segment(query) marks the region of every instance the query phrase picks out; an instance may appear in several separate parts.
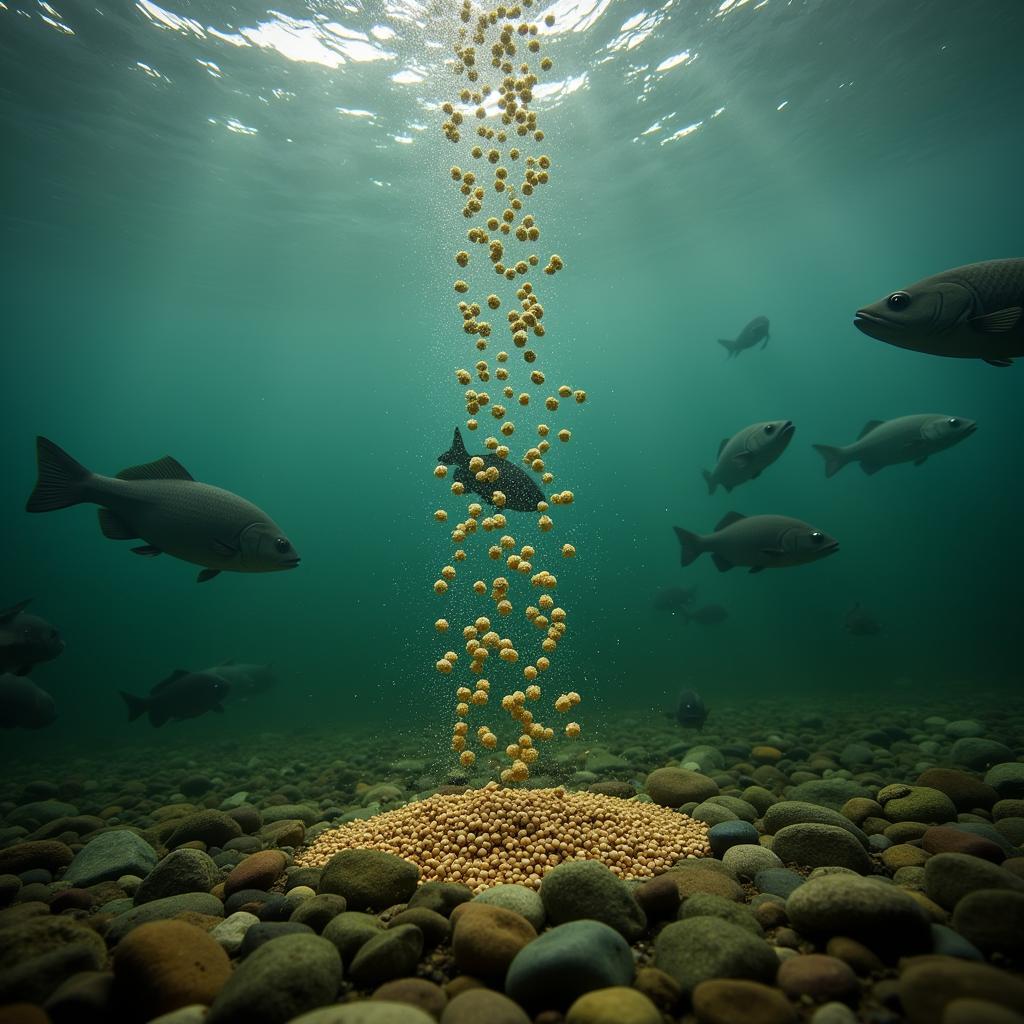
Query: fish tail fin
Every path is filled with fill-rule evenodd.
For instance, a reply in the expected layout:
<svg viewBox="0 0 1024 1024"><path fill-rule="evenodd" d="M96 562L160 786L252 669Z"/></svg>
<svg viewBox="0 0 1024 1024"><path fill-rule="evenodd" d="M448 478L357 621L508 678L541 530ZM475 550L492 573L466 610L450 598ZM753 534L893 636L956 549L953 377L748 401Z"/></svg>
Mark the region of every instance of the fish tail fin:
<svg viewBox="0 0 1024 1024"><path fill-rule="evenodd" d="M712 496L715 492L717 487L717 482L712 473L705 469L702 472L703 477L708 487L708 494Z"/></svg>
<svg viewBox="0 0 1024 1024"><path fill-rule="evenodd" d="M697 534L676 526L674 530L681 546L681 565L685 567L691 564L705 549L701 537Z"/></svg>
<svg viewBox="0 0 1024 1024"><path fill-rule="evenodd" d="M47 438L40 436L36 439L38 474L37 483L26 504L26 511L34 513L53 511L87 501L83 494L83 484L92 476L91 472L75 460L67 453Z"/></svg>
<svg viewBox="0 0 1024 1024"><path fill-rule="evenodd" d="M123 691L118 691L127 706L129 717L128 721L134 721L148 710L150 702L147 698L142 698Z"/></svg>
<svg viewBox="0 0 1024 1024"><path fill-rule="evenodd" d="M438 461L447 465L468 463L469 456L458 427L454 430L453 442L449 450L443 453L438 457Z"/></svg>
<svg viewBox="0 0 1024 1024"><path fill-rule="evenodd" d="M728 354L727 358L733 358L736 354L735 340L730 339L725 339L719 338L717 342L726 349Z"/></svg>
<svg viewBox="0 0 1024 1024"><path fill-rule="evenodd" d="M825 472L826 478L830 478L836 474L849 460L843 448L832 446L815 444L811 446L825 459Z"/></svg>

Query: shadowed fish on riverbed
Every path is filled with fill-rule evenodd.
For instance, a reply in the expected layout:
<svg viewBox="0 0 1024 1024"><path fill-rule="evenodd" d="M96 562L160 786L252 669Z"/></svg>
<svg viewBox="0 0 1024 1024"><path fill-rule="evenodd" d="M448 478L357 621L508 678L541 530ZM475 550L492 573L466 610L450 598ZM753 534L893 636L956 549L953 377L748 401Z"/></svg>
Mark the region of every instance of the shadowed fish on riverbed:
<svg viewBox="0 0 1024 1024"><path fill-rule="evenodd" d="M674 718L683 728L695 728L701 732L709 713L700 694L692 689L685 689L680 692L677 702L675 713L666 712L669 718Z"/></svg>
<svg viewBox="0 0 1024 1024"><path fill-rule="evenodd" d="M147 713L152 726L159 727L169 720L179 720L197 717L209 711L223 712L222 701L228 695L230 687L226 680L210 672L191 672L178 668L169 676L154 686L147 697L139 697L120 690L121 696L128 708L130 722Z"/></svg>
<svg viewBox="0 0 1024 1024"><path fill-rule="evenodd" d="M50 724L56 717L57 713L55 704L51 696L39 687L30 679L22 675L0 674L0 728L5 729L19 728L38 729Z"/></svg>

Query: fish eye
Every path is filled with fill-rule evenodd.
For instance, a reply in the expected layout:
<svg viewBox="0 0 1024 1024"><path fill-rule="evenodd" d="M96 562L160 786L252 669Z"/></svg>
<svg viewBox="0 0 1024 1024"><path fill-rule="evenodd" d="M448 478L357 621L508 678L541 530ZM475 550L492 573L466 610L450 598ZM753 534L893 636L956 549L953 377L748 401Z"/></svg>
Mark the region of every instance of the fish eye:
<svg viewBox="0 0 1024 1024"><path fill-rule="evenodd" d="M948 425L953 428L958 428L960 425L960 421L957 417L952 417L947 420Z"/></svg>
<svg viewBox="0 0 1024 1024"><path fill-rule="evenodd" d="M773 424L767 424L764 429L765 433L770 434L774 433L775 427Z"/></svg>
<svg viewBox="0 0 1024 1024"><path fill-rule="evenodd" d="M813 531L810 535L811 542L815 544L819 544L823 541L824 537L822 533L818 531Z"/></svg>
<svg viewBox="0 0 1024 1024"><path fill-rule="evenodd" d="M897 311L906 309L911 300L911 296L906 291L898 291L888 296L887 303L889 309Z"/></svg>
<svg viewBox="0 0 1024 1024"><path fill-rule="evenodd" d="M287 539L279 536L274 542L275 549L282 553L287 552L291 546Z"/></svg>

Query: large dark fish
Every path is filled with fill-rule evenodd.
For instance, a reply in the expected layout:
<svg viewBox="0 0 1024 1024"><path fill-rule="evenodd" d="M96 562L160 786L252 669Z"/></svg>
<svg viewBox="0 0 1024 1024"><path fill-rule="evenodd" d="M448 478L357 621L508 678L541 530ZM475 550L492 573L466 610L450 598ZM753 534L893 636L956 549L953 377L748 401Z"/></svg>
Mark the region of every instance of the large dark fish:
<svg viewBox="0 0 1024 1024"><path fill-rule="evenodd" d="M30 604L30 598L0 612L0 672L12 672L23 677L30 671L33 665L52 660L61 654L66 646L55 627L40 617L25 613L24 609Z"/></svg>
<svg viewBox="0 0 1024 1024"><path fill-rule="evenodd" d="M259 508L231 492L198 482L170 455L154 462L124 469L113 478L92 473L47 438L37 437L38 482L26 505L28 512L46 512L88 502L102 506L98 511L101 532L112 540L143 539L146 544L130 549L137 554L151 557L164 553L204 567L197 577L203 583L223 571L264 572L295 568L301 559L279 527Z"/></svg>
<svg viewBox="0 0 1024 1024"><path fill-rule="evenodd" d="M277 685L277 677L272 667L258 664L241 664L230 660L202 671L207 674L217 675L229 685L229 697L241 699L251 696L268 692Z"/></svg>
<svg viewBox="0 0 1024 1024"><path fill-rule="evenodd" d="M943 356L981 359L994 366L1009 366L1013 357L1024 356L1024 257L968 264L921 280L857 311L853 325L869 336L898 347Z"/></svg>
<svg viewBox="0 0 1024 1024"><path fill-rule="evenodd" d="M681 565L688 566L703 552L710 552L716 567L722 572L737 566L749 566L751 574L765 569L800 565L820 559L838 550L838 541L803 521L781 515L760 515L748 517L730 511L720 520L713 533L704 536L674 526L681 548Z"/></svg>
<svg viewBox="0 0 1024 1024"><path fill-rule="evenodd" d="M723 486L728 493L738 485L755 478L784 452L796 429L791 421L767 421L753 424L742 429L731 438L722 439L718 452L718 461L713 472L703 469L703 475L708 487L708 493L713 495L718 486Z"/></svg>
<svg viewBox="0 0 1024 1024"><path fill-rule="evenodd" d="M152 726L159 727L169 720L179 720L197 717L208 711L223 712L222 702L229 692L230 686L223 678L208 672L190 672L178 668L169 676L153 687L148 697L139 697L123 691L119 691L128 708L130 722L147 713Z"/></svg>
<svg viewBox="0 0 1024 1024"><path fill-rule="evenodd" d="M675 715L676 721L685 728L695 728L701 732L709 713L700 694L692 690L682 690L679 695Z"/></svg>
<svg viewBox="0 0 1024 1024"><path fill-rule="evenodd" d="M454 479L493 505L493 493L498 490L505 494L506 500L503 509L521 511L537 511L537 503L545 500L544 494L531 477L517 466L490 453L479 456L483 461L484 470L493 466L499 470L499 477L494 483L476 478L476 473L470 469L470 456L464 444L460 430L455 428L452 445L449 450L438 456L438 461L446 465L456 465Z"/></svg>
<svg viewBox="0 0 1024 1024"><path fill-rule="evenodd" d="M51 723L56 717L56 707L51 696L26 677L3 673L0 677L0 729L20 728L35 729L42 728Z"/></svg>
<svg viewBox="0 0 1024 1024"><path fill-rule="evenodd" d="M876 635L882 630L879 622L865 609L858 603L856 603L844 613L844 628L853 636L865 636Z"/></svg>
<svg viewBox="0 0 1024 1024"><path fill-rule="evenodd" d="M718 625L728 617L728 610L721 605L711 604L693 610L683 609L681 612L684 622L694 622L701 625Z"/></svg>
<svg viewBox="0 0 1024 1024"><path fill-rule="evenodd" d="M718 339L719 343L728 351L728 358L733 358L746 349L752 348L763 341L762 348L766 347L769 339L769 319L763 316L758 316L749 322L735 339Z"/></svg>
<svg viewBox="0 0 1024 1024"><path fill-rule="evenodd" d="M680 587L674 586L664 588L658 591L654 600L654 609L661 611L669 611L674 612L680 610L686 605L690 604L695 599L696 587Z"/></svg>
<svg viewBox="0 0 1024 1024"><path fill-rule="evenodd" d="M849 462L859 461L865 474L874 474L884 467L909 462L921 465L932 455L955 445L972 435L977 428L976 422L965 418L938 414L918 414L885 421L872 420L865 425L856 442L844 447L812 445L825 459L825 477L831 477Z"/></svg>

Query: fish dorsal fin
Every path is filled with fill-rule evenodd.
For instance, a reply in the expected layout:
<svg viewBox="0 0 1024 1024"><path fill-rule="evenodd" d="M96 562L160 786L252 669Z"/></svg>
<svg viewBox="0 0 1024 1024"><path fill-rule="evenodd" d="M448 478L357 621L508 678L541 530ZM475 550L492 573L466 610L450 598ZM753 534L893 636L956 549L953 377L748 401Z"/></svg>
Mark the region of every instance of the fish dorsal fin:
<svg viewBox="0 0 1024 1024"><path fill-rule="evenodd" d="M884 421L878 420L869 420L864 426L858 436L858 440L863 438L878 427L881 426Z"/></svg>
<svg viewBox="0 0 1024 1024"><path fill-rule="evenodd" d="M189 674L188 670L178 668L172 671L172 673L158 683L152 688L151 693L155 694L164 689L169 685L178 679Z"/></svg>
<svg viewBox="0 0 1024 1024"><path fill-rule="evenodd" d="M1002 333L1013 329L1019 322L1024 311L1021 306L1013 306L998 310L973 318L969 321L972 327L984 333Z"/></svg>
<svg viewBox="0 0 1024 1024"><path fill-rule="evenodd" d="M720 531L746 518L744 515L734 511L731 511L726 513L716 525L715 530Z"/></svg>
<svg viewBox="0 0 1024 1024"><path fill-rule="evenodd" d="M718 451L718 455L720 458L723 451L729 442L731 438L724 438L721 442Z"/></svg>
<svg viewBox="0 0 1024 1024"><path fill-rule="evenodd" d="M24 611L26 607L30 604L32 599L29 598L1 611L0 612L0 625L11 621Z"/></svg>
<svg viewBox="0 0 1024 1024"><path fill-rule="evenodd" d="M129 480L164 479L173 480L186 480L191 481L195 478L175 459L169 455L155 461L126 468L116 474L118 479Z"/></svg>

